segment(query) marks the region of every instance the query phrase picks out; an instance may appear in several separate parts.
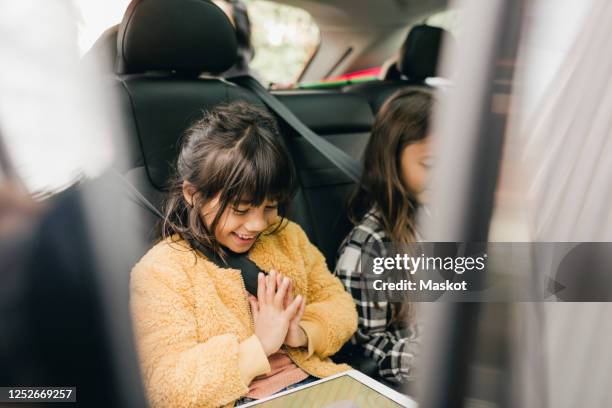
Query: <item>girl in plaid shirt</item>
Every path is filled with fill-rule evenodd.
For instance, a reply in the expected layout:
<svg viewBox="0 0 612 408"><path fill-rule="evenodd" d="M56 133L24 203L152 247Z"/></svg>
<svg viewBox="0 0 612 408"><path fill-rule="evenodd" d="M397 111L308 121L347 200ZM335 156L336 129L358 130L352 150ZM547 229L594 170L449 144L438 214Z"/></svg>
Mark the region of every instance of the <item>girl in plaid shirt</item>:
<svg viewBox="0 0 612 408"><path fill-rule="evenodd" d="M335 272L352 296L357 307L359 317L358 330L350 341L366 355L376 361L380 376L387 380L398 383L405 383L415 377L415 361L418 356L421 326L414 311L414 304L407 300L401 303L375 302L368 297L364 288L365 281L361 269L361 256L363 250L373 251L372 256L385 256L385 243L399 244L419 241L415 223L416 213L419 206L427 203L428 193L426 186L428 171L431 164L429 127L430 115L434 101L431 92L422 88L405 88L392 95L383 106L377 116L365 155L363 177L349 204L349 215L355 226L341 244Z"/></svg>

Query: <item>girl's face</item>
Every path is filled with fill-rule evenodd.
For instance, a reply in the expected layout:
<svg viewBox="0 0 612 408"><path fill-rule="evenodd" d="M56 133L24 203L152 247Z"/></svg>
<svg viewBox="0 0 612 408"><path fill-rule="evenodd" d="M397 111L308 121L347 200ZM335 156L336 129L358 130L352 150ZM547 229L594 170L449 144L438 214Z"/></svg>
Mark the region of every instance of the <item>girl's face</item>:
<svg viewBox="0 0 612 408"><path fill-rule="evenodd" d="M426 138L418 142L410 144L404 148L400 155L401 178L404 185L416 198L419 204L423 205L428 204L429 199L427 186L428 182L429 171L432 159L431 154L431 148L430 144L431 136L428 135Z"/></svg>
<svg viewBox="0 0 612 408"><path fill-rule="evenodd" d="M261 232L262 232L277 220L278 212L278 204L274 201L267 200L258 207L253 206L248 203L242 203L235 207L228 206L220 218L215 231L215 237L220 244L232 251L238 253L243 253L248 251L252 246ZM202 216L206 224L210 225L216 216L218 211L218 196L204 205L202 209Z"/></svg>

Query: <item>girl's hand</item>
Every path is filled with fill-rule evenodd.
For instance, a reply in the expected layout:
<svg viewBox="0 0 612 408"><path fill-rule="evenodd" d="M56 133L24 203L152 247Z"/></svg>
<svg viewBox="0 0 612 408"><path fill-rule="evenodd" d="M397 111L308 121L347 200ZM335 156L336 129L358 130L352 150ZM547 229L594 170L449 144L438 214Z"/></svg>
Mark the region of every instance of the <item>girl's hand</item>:
<svg viewBox="0 0 612 408"><path fill-rule="evenodd" d="M306 301L304 297L295 316L291 319L287 335L283 344L293 347L300 347L307 346L308 342L307 336L303 329L299 325L304 312ZM294 299L293 296L293 286L291 281L284 301L285 307L288 307ZM277 283L281 281L277 278Z"/></svg>
<svg viewBox="0 0 612 408"><path fill-rule="evenodd" d="M290 280L286 277L280 280L280 285L277 284L277 273L273 269L267 277L262 272L258 276L258 295L256 299L252 296L249 296L255 329L255 334L259 339L266 354L268 356L278 351L286 338L290 323L298 311L302 300L301 296L296 297L292 302L286 305L285 300L290 283Z"/></svg>
<svg viewBox="0 0 612 408"><path fill-rule="evenodd" d="M302 316L304 312L305 303L305 299L302 297L300 306L298 312L290 322L289 328L284 343L285 344L291 347L303 347L308 345L308 338L306 334L303 329L299 326Z"/></svg>

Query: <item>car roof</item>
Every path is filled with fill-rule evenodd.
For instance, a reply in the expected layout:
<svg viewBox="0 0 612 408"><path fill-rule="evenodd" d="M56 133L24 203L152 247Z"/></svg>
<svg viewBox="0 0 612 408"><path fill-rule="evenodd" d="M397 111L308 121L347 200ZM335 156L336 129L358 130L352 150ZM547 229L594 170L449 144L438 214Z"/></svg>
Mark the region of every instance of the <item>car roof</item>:
<svg viewBox="0 0 612 408"><path fill-rule="evenodd" d="M426 17L438 11L445 9L448 4L448 0L286 0L280 1L272 0L272 1L299 7L309 12L315 19L321 28L329 26L358 26L366 29L370 27L382 27L405 26L407 19L413 20Z"/></svg>

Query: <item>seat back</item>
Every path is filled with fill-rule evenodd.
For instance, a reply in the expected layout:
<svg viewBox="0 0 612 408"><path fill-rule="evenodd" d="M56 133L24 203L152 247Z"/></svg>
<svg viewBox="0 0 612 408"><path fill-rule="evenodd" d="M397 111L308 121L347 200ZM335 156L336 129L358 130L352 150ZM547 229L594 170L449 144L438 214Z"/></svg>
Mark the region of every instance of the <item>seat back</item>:
<svg viewBox="0 0 612 408"><path fill-rule="evenodd" d="M185 1L147 0L134 0L130 4L121 23L116 30L116 50L113 75L128 142L134 151L129 162L120 169L127 180L155 205L160 208L168 180L179 152L181 138L192 123L201 117L203 112L223 103L239 100L245 100L258 105L258 99L249 92L212 75L225 71L233 64L237 54L237 46L233 28L224 12L208 0ZM124 229L135 229L151 243L158 238L154 226L159 220L143 207L137 220L127 219L121 224ZM133 264L142 256L146 248L131 255ZM133 205L132 200L126 198L127 205ZM106 47L102 47L103 52L110 54ZM205 77L200 73L209 73L211 77Z"/></svg>
<svg viewBox="0 0 612 408"><path fill-rule="evenodd" d="M442 40L446 33L441 28L424 25L417 25L410 30L399 52L398 59L393 66L388 69L389 76L383 80L360 83L344 87L343 92L363 95L367 99L375 115L389 97L400 88L407 86L427 86L425 82L426 78L436 76L438 65L438 58L441 47Z"/></svg>
<svg viewBox="0 0 612 408"><path fill-rule="evenodd" d="M116 80L124 105L123 111L130 144L135 146L136 153L124 174L128 180L152 202L159 206L185 130L206 111L220 104L238 100L244 100L263 107L263 103L252 92L214 76L201 76L201 71L216 75L232 66L236 53L236 46L231 24L223 12L207 0L189 1L142 0L132 2L118 30L116 72ZM353 187L353 183L294 131L280 121L281 129L298 170L300 186L289 216L304 228L312 242L320 248L332 268L338 245L348 228L344 210L347 195ZM367 142L373 119L370 107L361 95L307 92L284 92L278 96L306 125L356 158L360 158ZM138 226L126 221L126 228L137 228L151 239L156 237L151 232L156 219L149 214L143 214L144 223ZM154 37L146 27L156 27ZM135 262L143 254L135 254Z"/></svg>
<svg viewBox="0 0 612 408"><path fill-rule="evenodd" d="M313 221L302 225L311 239L325 256L329 267L333 269L339 244L352 227L347 217L346 204L350 195L355 187L355 183L308 143L285 126L284 131L288 138L301 187L300 195L294 204L294 215ZM372 112L366 100L360 95L311 91L277 92L278 98L304 123L315 132L356 159L361 160L368 142L374 119Z"/></svg>

